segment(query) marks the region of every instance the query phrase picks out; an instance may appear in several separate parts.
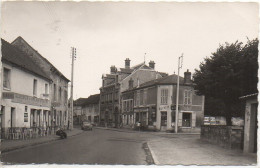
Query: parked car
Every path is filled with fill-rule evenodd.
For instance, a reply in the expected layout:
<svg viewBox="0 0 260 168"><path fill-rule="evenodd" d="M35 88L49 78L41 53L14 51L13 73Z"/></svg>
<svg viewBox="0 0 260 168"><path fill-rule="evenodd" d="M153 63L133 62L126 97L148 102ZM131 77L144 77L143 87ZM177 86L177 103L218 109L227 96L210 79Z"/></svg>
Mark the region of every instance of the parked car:
<svg viewBox="0 0 260 168"><path fill-rule="evenodd" d="M88 121L84 121L83 123L82 121L81 129L84 130L92 130L93 125L89 122Z"/></svg>

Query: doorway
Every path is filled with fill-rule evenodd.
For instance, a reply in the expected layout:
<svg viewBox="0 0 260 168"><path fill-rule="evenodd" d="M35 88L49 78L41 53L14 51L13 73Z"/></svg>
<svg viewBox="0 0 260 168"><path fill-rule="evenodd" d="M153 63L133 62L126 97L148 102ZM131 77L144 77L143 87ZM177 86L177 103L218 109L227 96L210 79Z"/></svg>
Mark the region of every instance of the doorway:
<svg viewBox="0 0 260 168"><path fill-rule="evenodd" d="M167 127L167 112L165 111L163 112L161 112L161 131L166 131Z"/></svg>
<svg viewBox="0 0 260 168"><path fill-rule="evenodd" d="M10 124L11 128L15 127L15 108L11 107L11 121L10 119L11 123Z"/></svg>
<svg viewBox="0 0 260 168"><path fill-rule="evenodd" d="M183 118L182 125L184 127L191 127L191 123L192 119L191 121L191 115L193 114L184 112L183 114Z"/></svg>

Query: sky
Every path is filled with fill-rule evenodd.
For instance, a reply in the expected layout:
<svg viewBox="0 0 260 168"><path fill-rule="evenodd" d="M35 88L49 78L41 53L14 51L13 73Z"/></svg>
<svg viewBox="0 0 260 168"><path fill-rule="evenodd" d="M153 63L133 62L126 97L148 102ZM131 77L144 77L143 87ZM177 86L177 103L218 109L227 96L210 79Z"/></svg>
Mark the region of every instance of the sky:
<svg viewBox="0 0 260 168"><path fill-rule="evenodd" d="M124 66L124 60L128 57L131 61L131 66L141 63L145 60L148 63L152 59L155 63L155 70L170 74L177 73L178 57L184 54L183 65L180 71L180 77L188 69L193 73L196 68L198 69L201 62L218 48L220 44L231 43L237 41L247 42L247 38L253 39L258 37L259 15L258 3L249 2L230 2L228 3L198 2L84 2L8 2L3 2L1 8L1 37L10 43L19 36L23 38L35 49L46 58L68 78L71 79L71 47L77 47L77 57L75 61L74 78L74 99L82 97L87 97L93 94L97 94L102 83L102 74L109 73L111 64L119 68ZM145 59L143 54L146 53Z"/></svg>

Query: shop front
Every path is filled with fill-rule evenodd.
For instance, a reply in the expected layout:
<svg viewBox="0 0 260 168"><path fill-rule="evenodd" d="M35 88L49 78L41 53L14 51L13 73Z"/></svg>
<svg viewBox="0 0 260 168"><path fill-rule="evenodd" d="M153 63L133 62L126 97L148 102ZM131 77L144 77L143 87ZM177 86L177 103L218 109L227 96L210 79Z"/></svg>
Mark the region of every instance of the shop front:
<svg viewBox="0 0 260 168"><path fill-rule="evenodd" d="M45 123L45 119L44 114L50 112L50 102L49 100L37 98L29 96L11 92L3 92L3 98L1 106L1 116L2 122L1 124L2 128L1 132L2 136L1 137L5 139L23 139L32 138L36 136L43 136L47 135L47 129Z"/></svg>
<svg viewBox="0 0 260 168"><path fill-rule="evenodd" d="M135 123L135 124L140 123L140 127L146 128L148 125L148 109L150 108L145 107L147 108L138 108L134 109Z"/></svg>

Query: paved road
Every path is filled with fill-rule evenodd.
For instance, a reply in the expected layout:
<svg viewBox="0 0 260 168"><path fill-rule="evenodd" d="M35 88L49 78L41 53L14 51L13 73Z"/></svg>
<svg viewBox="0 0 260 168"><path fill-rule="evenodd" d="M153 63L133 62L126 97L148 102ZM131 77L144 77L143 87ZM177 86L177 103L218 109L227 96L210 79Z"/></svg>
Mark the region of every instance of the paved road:
<svg viewBox="0 0 260 168"><path fill-rule="evenodd" d="M161 165L174 165L178 164L187 165L251 165L256 163L256 156L244 155L242 151L237 151L225 149L216 145L212 145L201 141L199 135L189 135L157 133L137 132L123 132L94 128L93 131L86 131L79 135L63 140L54 141L47 144L22 149L2 154L1 162L16 163L35 163L80 164L106 164L143 165L151 163L151 152L155 163ZM148 146L145 145L147 141Z"/></svg>
<svg viewBox="0 0 260 168"><path fill-rule="evenodd" d="M93 131L87 131L77 136L71 137L65 140L60 140L46 144L32 147L11 152L2 154L2 162L9 163L43 163L74 164L126 164L133 164L131 165L140 164L144 165L147 164L146 159L146 153L143 148L143 144L154 135L138 133L138 132L133 133L121 132L98 129L93 129Z"/></svg>

